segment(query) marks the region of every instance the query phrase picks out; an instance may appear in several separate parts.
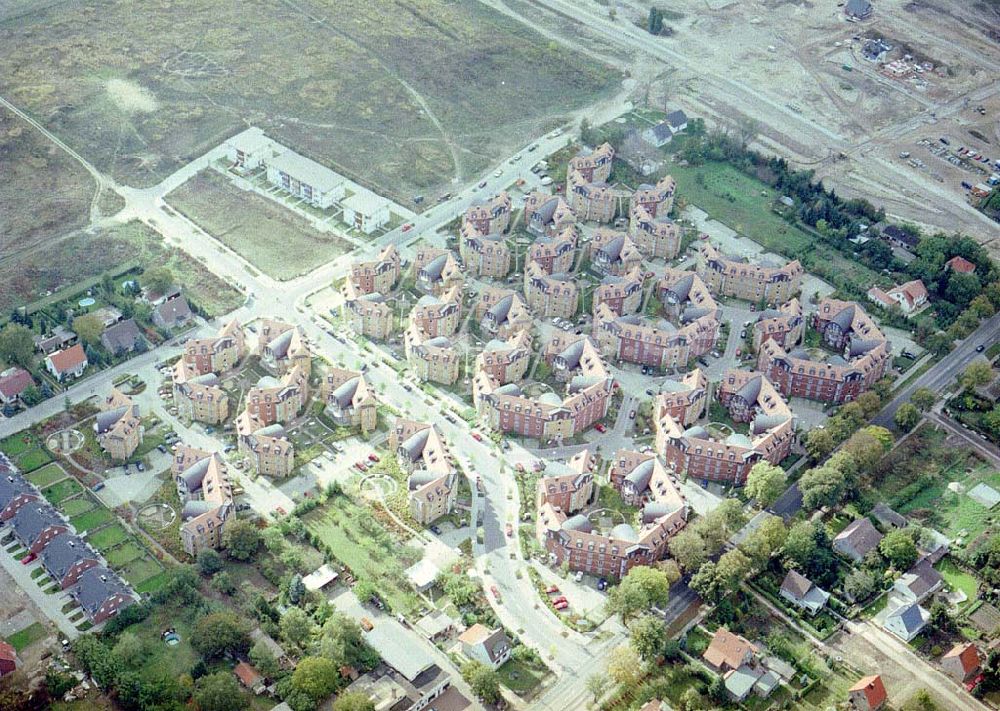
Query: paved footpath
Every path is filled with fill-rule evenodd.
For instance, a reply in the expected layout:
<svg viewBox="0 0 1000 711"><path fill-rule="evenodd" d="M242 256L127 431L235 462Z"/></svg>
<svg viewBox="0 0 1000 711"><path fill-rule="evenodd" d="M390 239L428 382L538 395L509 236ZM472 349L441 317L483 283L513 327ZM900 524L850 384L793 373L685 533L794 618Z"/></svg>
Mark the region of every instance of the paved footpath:
<svg viewBox="0 0 1000 711"><path fill-rule="evenodd" d="M36 606L56 625L63 636L71 641L75 639L81 634L62 611L62 607L69 601L68 595L62 592L49 595L42 590L30 576L31 571L40 564L36 562L30 565L23 565L7 552L0 549L0 564L13 579L20 589L24 591Z"/></svg>

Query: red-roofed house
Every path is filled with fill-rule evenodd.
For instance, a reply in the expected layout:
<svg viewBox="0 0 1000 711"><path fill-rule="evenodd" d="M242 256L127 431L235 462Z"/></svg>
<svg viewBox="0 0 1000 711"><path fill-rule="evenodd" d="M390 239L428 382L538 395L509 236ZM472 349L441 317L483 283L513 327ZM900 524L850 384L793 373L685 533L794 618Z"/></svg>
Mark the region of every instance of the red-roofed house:
<svg viewBox="0 0 1000 711"><path fill-rule="evenodd" d="M7 404L15 403L26 389L34 384L33 378L28 371L18 367L14 367L7 370L0 374L0 403Z"/></svg>
<svg viewBox="0 0 1000 711"><path fill-rule="evenodd" d="M976 677L980 671L980 659L978 651L973 643L957 644L941 658L941 664L944 671L958 682L963 683Z"/></svg>
<svg viewBox="0 0 1000 711"><path fill-rule="evenodd" d="M79 378L87 367L88 361L82 345L77 344L69 348L52 353L46 357L45 361L47 370L60 381L69 378Z"/></svg>
<svg viewBox="0 0 1000 711"><path fill-rule="evenodd" d="M15 671L18 661L16 651L14 647L6 642L0 640L0 678Z"/></svg>
<svg viewBox="0 0 1000 711"><path fill-rule="evenodd" d="M887 695L880 675L873 675L861 679L849 689L849 699L855 711L877 711L885 706L887 702Z"/></svg>
<svg viewBox="0 0 1000 711"><path fill-rule="evenodd" d="M960 256L956 256L947 261L945 266L955 272L962 273L973 273L976 268L973 263Z"/></svg>
<svg viewBox="0 0 1000 711"><path fill-rule="evenodd" d="M251 690L257 694L262 693L265 687L263 676L258 671L255 667L243 661L239 661L234 668L233 671L239 682L246 688Z"/></svg>
<svg viewBox="0 0 1000 711"><path fill-rule="evenodd" d="M890 308L895 305L899 307L904 314L909 315L926 303L928 298L928 292L921 280L914 280L894 287L887 292L877 287L872 287L867 293L868 299L886 308Z"/></svg>

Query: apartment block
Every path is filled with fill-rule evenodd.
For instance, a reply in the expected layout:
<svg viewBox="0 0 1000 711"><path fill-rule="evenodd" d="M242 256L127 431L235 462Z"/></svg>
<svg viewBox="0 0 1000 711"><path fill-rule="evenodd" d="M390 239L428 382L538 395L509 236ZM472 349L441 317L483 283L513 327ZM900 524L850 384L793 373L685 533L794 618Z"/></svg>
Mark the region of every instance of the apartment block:
<svg viewBox="0 0 1000 711"><path fill-rule="evenodd" d="M530 334L526 331L521 331L508 340L498 339L492 339L486 343L483 350L476 358L476 372L484 371L494 380L502 384L513 382L520 382L526 374L532 355Z"/></svg>
<svg viewBox="0 0 1000 711"><path fill-rule="evenodd" d="M707 377L701 369L697 368L678 380L668 379L661 384L660 391L654 399L654 418L659 419L668 415L684 427L690 427L705 414L708 402L707 394L708 384Z"/></svg>
<svg viewBox="0 0 1000 711"><path fill-rule="evenodd" d="M501 279L509 273L511 266L511 250L507 244L505 235L497 232L485 234L480 232L472 223L466 223L462 226L459 240L460 252L465 267L470 271L478 276L496 279Z"/></svg>
<svg viewBox="0 0 1000 711"><path fill-rule="evenodd" d="M470 225L480 234L487 235L507 232L509 226L512 209L512 201L507 191L502 191L494 197L477 201L465 210L462 220L463 226Z"/></svg>
<svg viewBox="0 0 1000 711"><path fill-rule="evenodd" d="M551 237L576 224L576 216L568 204L559 196L535 191L528 194L524 199L524 225L527 230L536 237Z"/></svg>
<svg viewBox="0 0 1000 711"><path fill-rule="evenodd" d="M411 513L420 524L427 525L453 510L458 475L452 463L451 456L442 434L435 425L410 420L398 417L390 434L389 446L395 452L400 466L408 475L408 493Z"/></svg>
<svg viewBox="0 0 1000 711"><path fill-rule="evenodd" d="M308 374L298 366L296 366L279 380L272 376L264 376L246 393L246 410L250 416L265 426L275 423L287 423L294 419L304 407L309 397Z"/></svg>
<svg viewBox="0 0 1000 711"><path fill-rule="evenodd" d="M643 263L643 254L626 233L604 228L596 230L589 245L589 253L592 267L600 273L617 276L622 276L640 268Z"/></svg>
<svg viewBox="0 0 1000 711"><path fill-rule="evenodd" d="M109 396L100 403L100 412L95 416L94 429L98 441L102 448L114 461L127 461L142 442L144 430L138 407L130 398L114 388Z"/></svg>
<svg viewBox="0 0 1000 711"><path fill-rule="evenodd" d="M530 330L533 324L533 317L529 308L519 293L509 289L487 287L480 292L476 308L475 315L483 332L493 337L505 340L521 331Z"/></svg>
<svg viewBox="0 0 1000 711"><path fill-rule="evenodd" d="M352 330L356 333L377 340L386 340L392 335L394 322L392 307L388 304L384 295L377 292L360 295L355 291L352 283L348 281L344 288L344 314Z"/></svg>
<svg viewBox="0 0 1000 711"><path fill-rule="evenodd" d="M461 357L457 347L445 336L429 337L413 323L404 333L404 349L409 366L421 380L450 385L458 380Z"/></svg>
<svg viewBox="0 0 1000 711"><path fill-rule="evenodd" d="M221 386L218 376L213 373L209 373L178 381L176 370L173 385L174 402L180 417L190 420L210 424L222 423L229 415L229 396Z"/></svg>
<svg viewBox="0 0 1000 711"><path fill-rule="evenodd" d="M593 292L592 301L593 312L596 313L599 307L603 304L616 316L620 316L635 313L640 309L643 297L645 278L641 269L637 268L622 276L606 275Z"/></svg>
<svg viewBox="0 0 1000 711"><path fill-rule="evenodd" d="M344 222L353 228L369 236L390 222L390 204L388 200L370 191L353 186L355 192L341 201Z"/></svg>
<svg viewBox="0 0 1000 711"><path fill-rule="evenodd" d="M652 258L658 257L669 260L679 256L683 233L681 227L667 216L668 211L664 211L657 215L652 214L641 205L634 206L631 213L629 233L637 246L647 257Z"/></svg>
<svg viewBox="0 0 1000 711"><path fill-rule="evenodd" d="M244 410L236 420L239 451L249 459L252 467L259 474L274 478L282 478L290 476L294 468L294 445L288 438L283 426L277 423L266 426L251 416L248 412Z"/></svg>
<svg viewBox="0 0 1000 711"><path fill-rule="evenodd" d="M183 505L181 516L181 539L187 553L192 556L205 549L220 549L223 543L223 531L226 524L235 514L233 492L225 462L219 454L198 449L181 444L175 451L171 469L179 498Z"/></svg>
<svg viewBox="0 0 1000 711"><path fill-rule="evenodd" d="M461 303L462 305L461 289L456 285L442 293L440 297L429 294L424 295L419 299L410 313L410 324L419 327L428 337L447 336L452 336L459 328L462 316Z"/></svg>
<svg viewBox="0 0 1000 711"><path fill-rule="evenodd" d="M525 263L536 263L546 274L571 272L575 266L576 256L576 249L578 238L576 226L568 225L550 235L539 236L529 248Z"/></svg>
<svg viewBox="0 0 1000 711"><path fill-rule="evenodd" d="M336 424L346 427L359 427L364 434L374 431L377 426L377 408L378 402L374 390L367 381L363 373L331 367L325 374L321 382L321 398L326 404L326 411Z"/></svg>
<svg viewBox="0 0 1000 711"><path fill-rule="evenodd" d="M703 241L698 249L697 272L713 293L754 302L762 302L772 305L780 304L788 301L800 291L801 279L804 271L797 259L782 266L762 264L754 264L721 254L709 241Z"/></svg>
<svg viewBox="0 0 1000 711"><path fill-rule="evenodd" d="M776 309L767 309L759 313L756 321L752 327L754 350L759 352L764 341L773 340L784 348L791 348L800 342L804 334L805 321L801 304L797 298L793 298Z"/></svg>
<svg viewBox="0 0 1000 711"><path fill-rule="evenodd" d="M525 271L524 292L528 306L538 318L572 318L576 312L579 296L579 290L573 275L565 273L557 273L547 274L536 262L531 261Z"/></svg>
<svg viewBox="0 0 1000 711"><path fill-rule="evenodd" d="M438 296L456 286L462 286L464 282L464 275L460 266L451 251L430 247L421 247L416 250L413 268L416 275L416 285L422 292Z"/></svg>
<svg viewBox="0 0 1000 711"><path fill-rule="evenodd" d="M630 199L630 216L632 220L632 229L634 230L635 221L640 211L646 219L666 218L672 209L676 192L676 181L672 176L666 175L659 180L655 185L647 184L641 184L633 193Z"/></svg>
<svg viewBox="0 0 1000 711"><path fill-rule="evenodd" d="M306 342L305 336L300 327L273 319L263 319L257 328L259 332L256 353L260 358L261 364L272 374L283 375L297 367L308 376L311 370L312 354Z"/></svg>
<svg viewBox="0 0 1000 711"><path fill-rule="evenodd" d="M190 339L185 343L182 357L174 366L174 380L183 382L191 377L211 373L222 374L234 368L247 352L242 326L237 319L230 319L220 330L217 336L208 338Z"/></svg>
<svg viewBox="0 0 1000 711"><path fill-rule="evenodd" d="M385 295L391 292L399 280L401 273L401 261L399 253L394 245L388 245L379 254L376 260L352 263L348 281L354 286L354 291L357 296L376 293Z"/></svg>
<svg viewBox="0 0 1000 711"><path fill-rule="evenodd" d="M606 143L592 150L586 148L569 161L567 168L566 198L573 212L579 219L607 223L614 219L621 193L608 184L613 164L614 150L610 144Z"/></svg>

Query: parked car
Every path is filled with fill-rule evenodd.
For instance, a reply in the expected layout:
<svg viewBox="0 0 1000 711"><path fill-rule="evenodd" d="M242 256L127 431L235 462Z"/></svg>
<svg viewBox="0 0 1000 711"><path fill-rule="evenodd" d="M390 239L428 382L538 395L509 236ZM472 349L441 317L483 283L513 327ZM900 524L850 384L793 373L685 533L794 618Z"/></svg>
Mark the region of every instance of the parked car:
<svg viewBox="0 0 1000 711"><path fill-rule="evenodd" d="M607 430L606 426L601 423L597 423L595 426L596 430L601 433L605 433Z"/></svg>
<svg viewBox="0 0 1000 711"><path fill-rule="evenodd" d="M501 595L496 585L492 585L490 589L496 600L499 601L501 600Z"/></svg>
<svg viewBox="0 0 1000 711"><path fill-rule="evenodd" d="M379 456L374 453L370 453L368 456L368 459L373 462L379 462L380 460Z"/></svg>
<svg viewBox="0 0 1000 711"><path fill-rule="evenodd" d="M512 524L508 522L505 526L505 532L507 537L512 537L513 533L513 529Z"/></svg>
<svg viewBox="0 0 1000 711"><path fill-rule="evenodd" d="M558 586L554 585L549 585L545 590L546 593L551 595L552 594L559 593L559 589Z"/></svg>
<svg viewBox="0 0 1000 711"><path fill-rule="evenodd" d="M105 486L104 482L100 482L96 484L95 484L92 489L94 492L99 491L105 487Z"/></svg>
<svg viewBox="0 0 1000 711"><path fill-rule="evenodd" d="M568 602L563 601L565 602L553 603L553 605L557 611L562 611L569 607Z"/></svg>
<svg viewBox="0 0 1000 711"><path fill-rule="evenodd" d="M736 357L740 357L742 353L742 350L739 348L737 348L735 353Z"/></svg>
<svg viewBox="0 0 1000 711"><path fill-rule="evenodd" d="M976 352L980 353L984 351L985 347L985 344L981 344L976 347Z"/></svg>
<svg viewBox="0 0 1000 711"><path fill-rule="evenodd" d="M487 182L485 179L478 184L478 188L480 188L481 189L486 187L487 183Z"/></svg>
<svg viewBox="0 0 1000 711"><path fill-rule="evenodd" d="M560 603L568 603L567 597L563 596L558 596L551 601L555 604Z"/></svg>
<svg viewBox="0 0 1000 711"><path fill-rule="evenodd" d="M404 233L409 231L414 227L414 223L407 223L403 225L402 230Z"/></svg>
<svg viewBox="0 0 1000 711"><path fill-rule="evenodd" d="M374 627L373 623L366 617L362 617L360 620L360 626L366 631L372 631Z"/></svg>
<svg viewBox="0 0 1000 711"><path fill-rule="evenodd" d="M515 466L516 471L521 473L525 472L525 468L523 463L518 462Z"/></svg>
<svg viewBox="0 0 1000 711"><path fill-rule="evenodd" d="M600 591L604 591L607 587L607 580L604 578L600 578L598 581L597 585L597 589Z"/></svg>
<svg viewBox="0 0 1000 711"><path fill-rule="evenodd" d="M27 565L34 561L38 556L34 553L30 553L20 560L22 565Z"/></svg>
<svg viewBox="0 0 1000 711"><path fill-rule="evenodd" d="M636 415L636 410L632 409L629 414L629 419L635 419Z"/></svg>
<svg viewBox="0 0 1000 711"><path fill-rule="evenodd" d="M656 395L655 391L651 388L650 388L646 390L646 395L652 397Z"/></svg>
<svg viewBox="0 0 1000 711"><path fill-rule="evenodd" d="M583 580L584 575L583 571L577 571L577 572L574 578L577 583L581 583Z"/></svg>
<svg viewBox="0 0 1000 711"><path fill-rule="evenodd" d="M482 443L483 439L482 435L477 432L473 432L471 435L473 439L477 441Z"/></svg>
<svg viewBox="0 0 1000 711"><path fill-rule="evenodd" d="M141 472L145 470L145 466L144 466L143 462L139 461L141 462L136 462L136 467L137 471Z"/></svg>
<svg viewBox="0 0 1000 711"><path fill-rule="evenodd" d="M368 469L364 462L360 461L356 461L354 465L359 471L364 472Z"/></svg>
<svg viewBox="0 0 1000 711"><path fill-rule="evenodd" d="M157 450L164 454L168 452L167 448L164 444L160 444L158 445L157 446Z"/></svg>
<svg viewBox="0 0 1000 711"><path fill-rule="evenodd" d="M433 533L437 535L441 535L442 531L440 527L436 525L432 525L431 524L430 529Z"/></svg>

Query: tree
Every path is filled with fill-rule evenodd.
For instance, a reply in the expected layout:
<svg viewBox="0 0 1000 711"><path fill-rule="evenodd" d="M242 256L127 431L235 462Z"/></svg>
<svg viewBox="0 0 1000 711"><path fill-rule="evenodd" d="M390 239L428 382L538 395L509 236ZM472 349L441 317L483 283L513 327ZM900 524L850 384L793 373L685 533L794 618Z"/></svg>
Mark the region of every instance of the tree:
<svg viewBox="0 0 1000 711"><path fill-rule="evenodd" d="M197 566L200 573L206 576L211 576L222 570L223 564L221 556L214 549L208 548L200 550L197 556Z"/></svg>
<svg viewBox="0 0 1000 711"><path fill-rule="evenodd" d="M125 631L119 635L112 652L121 661L123 665L130 668L134 668L140 664L143 658L144 646L142 642L136 634L130 631Z"/></svg>
<svg viewBox="0 0 1000 711"><path fill-rule="evenodd" d="M607 688L609 683L609 679L607 675L603 673L597 672L587 677L586 684L587 689L593 696L595 706Z"/></svg>
<svg viewBox="0 0 1000 711"><path fill-rule="evenodd" d="M826 428L821 429L815 428L810 430L806 438L805 447L810 458L815 461L820 461L826 458L833 450L837 444L832 431Z"/></svg>
<svg viewBox="0 0 1000 711"><path fill-rule="evenodd" d="M809 521L801 521L792 526L787 535L783 548L784 555L791 561L801 567L805 567L817 548L816 535L816 525Z"/></svg>
<svg viewBox="0 0 1000 711"><path fill-rule="evenodd" d="M725 553L720 557L716 566L718 575L723 582L727 590L731 590L738 586L738 583L748 575L751 569L751 560L742 552L738 549L733 549Z"/></svg>
<svg viewBox="0 0 1000 711"><path fill-rule="evenodd" d="M838 469L829 465L808 470L801 477L799 485L803 498L803 505L808 509L814 510L823 506L833 506L839 503L842 499L846 490L846 480L844 474Z"/></svg>
<svg viewBox="0 0 1000 711"><path fill-rule="evenodd" d="M758 568L763 568L772 555L779 551L784 544L788 531L782 519L778 515L765 520L757 529L749 534L741 546L741 550L750 558L754 566Z"/></svg>
<svg viewBox="0 0 1000 711"><path fill-rule="evenodd" d="M500 689L500 678L496 671L477 660L471 660L463 665L461 669L462 677L469 685L477 697L489 705L495 703L501 698Z"/></svg>
<svg viewBox="0 0 1000 711"><path fill-rule="evenodd" d="M754 465L748 475L745 487L745 491L748 496L756 500L761 508L765 508L771 505L784 491L787 477L783 469L762 460Z"/></svg>
<svg viewBox="0 0 1000 711"><path fill-rule="evenodd" d="M876 582L874 576L870 573L862 569L856 569L847 575L844 582L844 593L853 601L860 602L869 598L876 591Z"/></svg>
<svg viewBox="0 0 1000 711"><path fill-rule="evenodd" d="M85 314L74 318L72 325L72 329L85 345L95 347L100 344L100 337L104 329L103 323L97 315L93 314Z"/></svg>
<svg viewBox="0 0 1000 711"><path fill-rule="evenodd" d="M909 403L903 403L897 410L894 416L894 422L902 431L907 432L913 429L920 420L921 415L915 406Z"/></svg>
<svg viewBox="0 0 1000 711"><path fill-rule="evenodd" d="M338 696L332 705L332 711L375 711L375 704L363 693L355 691L346 691Z"/></svg>
<svg viewBox="0 0 1000 711"><path fill-rule="evenodd" d="M296 574L290 579L288 590L288 598L291 603L297 605L302 600L306 593L306 589L301 576L302 575Z"/></svg>
<svg viewBox="0 0 1000 711"><path fill-rule="evenodd" d="M945 298L961 308L966 307L981 291L981 284L978 277L974 274L966 273L951 272L945 290Z"/></svg>
<svg viewBox="0 0 1000 711"><path fill-rule="evenodd" d="M162 294L175 284L174 276L169 268L160 266L147 269L142 276L142 280L145 286L153 292Z"/></svg>
<svg viewBox="0 0 1000 711"><path fill-rule="evenodd" d="M936 600L932 605L930 611L930 622L939 632L946 633L954 631L955 625L947 604L940 600Z"/></svg>
<svg viewBox="0 0 1000 711"><path fill-rule="evenodd" d="M844 444L838 454L843 453L851 458L851 464L861 471L869 474L873 472L878 463L887 451L882 442L865 428L853 434ZM845 467L840 466L842 473Z"/></svg>
<svg viewBox="0 0 1000 711"><path fill-rule="evenodd" d="M1000 440L1000 405L997 405L990 411L983 415L981 422L990 437L995 440Z"/></svg>
<svg viewBox="0 0 1000 711"><path fill-rule="evenodd" d="M666 631L666 626L662 619L652 615L644 615L633 624L630 630L630 642L632 647L644 662L654 662L662 651L664 642L667 638Z"/></svg>
<svg viewBox="0 0 1000 711"><path fill-rule="evenodd" d="M923 413L931 409L937 400L937 395L930 388L921 387L914 391L909 401Z"/></svg>
<svg viewBox="0 0 1000 711"><path fill-rule="evenodd" d="M314 703L318 703L329 696L337 689L340 677L337 665L332 661L322 657L309 656L302 659L295 668L291 678L291 689L312 699Z"/></svg>
<svg viewBox="0 0 1000 711"><path fill-rule="evenodd" d="M20 324L10 323L0 330L0 357L6 361L27 368L33 364L34 345L32 331Z"/></svg>
<svg viewBox="0 0 1000 711"><path fill-rule="evenodd" d="M309 638L315 625L311 619L301 608L295 607L290 607L283 615L280 622L280 627L283 638L289 642L301 648Z"/></svg>
<svg viewBox="0 0 1000 711"><path fill-rule="evenodd" d="M687 688L680 697L680 707L682 711L701 711L704 707L704 702L701 695L696 688L692 686Z"/></svg>
<svg viewBox="0 0 1000 711"><path fill-rule="evenodd" d="M631 569L619 585L610 591L606 605L611 614L620 614L623 622L627 624L629 620L655 606L662 608L668 602L670 583L665 572L648 566L636 566Z"/></svg>
<svg viewBox="0 0 1000 711"><path fill-rule="evenodd" d="M248 702L233 674L225 671L219 671L200 678L195 687L194 698L200 711L239 711L249 706Z"/></svg>
<svg viewBox="0 0 1000 711"><path fill-rule="evenodd" d="M670 552L682 569L689 572L696 570L709 558L704 541L696 531L690 528L685 528L672 538L668 544Z"/></svg>
<svg viewBox="0 0 1000 711"><path fill-rule="evenodd" d="M716 604L721 600L726 591L723 583L723 579L713 561L706 561L691 578L689 585L704 601L710 604Z"/></svg>
<svg viewBox="0 0 1000 711"><path fill-rule="evenodd" d="M641 669L640 659L632 647L625 645L620 645L611 651L608 656L607 672L612 681L622 686L631 687L637 683L640 677Z"/></svg>
<svg viewBox="0 0 1000 711"><path fill-rule="evenodd" d="M278 661L267 644L264 639L259 639L250 650L248 655L252 663L264 677L272 678L278 673L279 669Z"/></svg>
<svg viewBox="0 0 1000 711"><path fill-rule="evenodd" d="M261 536L259 531L249 520L238 519L227 524L223 533L223 543L227 550L229 556L237 560L247 561L255 557L261 545Z"/></svg>
<svg viewBox="0 0 1000 711"><path fill-rule="evenodd" d="M896 570L907 570L915 563L918 553L912 534L908 530L898 529L887 533L879 544L879 551L890 563Z"/></svg>
<svg viewBox="0 0 1000 711"><path fill-rule="evenodd" d="M244 653L250 648L249 625L245 620L232 612L215 612L204 616L196 622L191 644L199 652L206 657L218 657L227 654L239 654Z"/></svg>
<svg viewBox="0 0 1000 711"><path fill-rule="evenodd" d="M930 695L926 689L919 689L901 706L901 711L938 711L938 706Z"/></svg>
<svg viewBox="0 0 1000 711"><path fill-rule="evenodd" d="M367 644L362 635L360 626L352 619L337 613L332 615L324 622L317 646L318 652L323 656L336 662L338 666L345 665L361 670L372 669L380 660L378 653Z"/></svg>
<svg viewBox="0 0 1000 711"><path fill-rule="evenodd" d="M960 378L960 383L962 387L968 390L972 390L978 387L985 385L991 381L993 376L992 369L989 362L984 360L975 360L967 366Z"/></svg>

